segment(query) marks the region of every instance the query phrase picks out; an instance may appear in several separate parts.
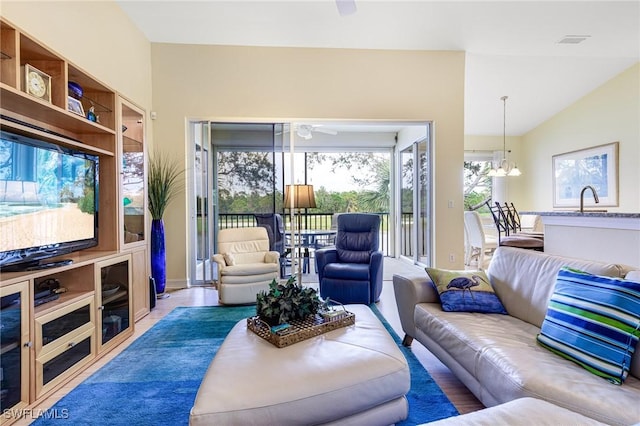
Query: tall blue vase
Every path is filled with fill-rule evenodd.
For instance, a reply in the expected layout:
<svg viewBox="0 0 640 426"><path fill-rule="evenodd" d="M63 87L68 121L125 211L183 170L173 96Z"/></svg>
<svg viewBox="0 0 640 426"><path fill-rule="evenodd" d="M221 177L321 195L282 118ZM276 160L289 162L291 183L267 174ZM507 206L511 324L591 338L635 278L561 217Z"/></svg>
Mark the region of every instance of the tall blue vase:
<svg viewBox="0 0 640 426"><path fill-rule="evenodd" d="M155 281L156 292L159 296L163 294L165 290L166 280L166 261L165 238L163 219L153 219L151 226L151 274Z"/></svg>

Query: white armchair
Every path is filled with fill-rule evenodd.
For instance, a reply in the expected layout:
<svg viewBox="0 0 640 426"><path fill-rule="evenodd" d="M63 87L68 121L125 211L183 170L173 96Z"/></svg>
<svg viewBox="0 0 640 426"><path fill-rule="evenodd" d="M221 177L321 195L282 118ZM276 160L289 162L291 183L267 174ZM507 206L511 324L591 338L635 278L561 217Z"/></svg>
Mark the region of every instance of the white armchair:
<svg viewBox="0 0 640 426"><path fill-rule="evenodd" d="M245 304L256 303L256 294L262 290L268 290L270 284L274 278L278 280L280 271L279 266L280 253L276 251L269 251L269 240L267 230L263 227L252 227L248 228L233 228L219 230L218 237L217 254L214 255L212 260L216 262L218 267L218 281L217 285L219 304Z"/></svg>

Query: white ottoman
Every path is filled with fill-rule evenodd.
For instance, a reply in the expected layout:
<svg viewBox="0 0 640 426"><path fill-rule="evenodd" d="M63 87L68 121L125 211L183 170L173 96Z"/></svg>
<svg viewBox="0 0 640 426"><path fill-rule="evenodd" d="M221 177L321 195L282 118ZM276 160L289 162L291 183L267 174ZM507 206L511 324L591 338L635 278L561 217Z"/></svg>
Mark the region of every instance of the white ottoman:
<svg viewBox="0 0 640 426"><path fill-rule="evenodd" d="M346 305L347 309L356 315L355 325L347 326L283 348L278 348L247 329L245 319L236 324L224 341L209 367L201 384L190 417L190 425L293 425L316 424L389 425L405 419L408 413L408 406L405 396L410 387L410 374L406 359L375 314L366 305Z"/></svg>

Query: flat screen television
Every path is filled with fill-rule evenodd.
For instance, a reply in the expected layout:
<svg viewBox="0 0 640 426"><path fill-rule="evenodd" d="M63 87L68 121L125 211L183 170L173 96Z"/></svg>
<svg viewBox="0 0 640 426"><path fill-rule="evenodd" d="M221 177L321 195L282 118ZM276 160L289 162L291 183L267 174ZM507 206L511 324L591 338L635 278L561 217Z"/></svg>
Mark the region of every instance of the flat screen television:
<svg viewBox="0 0 640 426"><path fill-rule="evenodd" d="M76 149L72 149L47 142L35 136L27 136L0 129L0 271L8 272L39 269L72 262L67 259L52 261L48 259L98 245L98 175L99 157Z"/></svg>

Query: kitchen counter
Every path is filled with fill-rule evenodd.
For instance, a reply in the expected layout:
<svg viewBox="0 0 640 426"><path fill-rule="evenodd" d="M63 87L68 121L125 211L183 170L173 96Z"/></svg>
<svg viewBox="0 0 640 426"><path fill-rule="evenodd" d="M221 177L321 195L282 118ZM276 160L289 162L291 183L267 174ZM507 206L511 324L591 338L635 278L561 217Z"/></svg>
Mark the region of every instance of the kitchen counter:
<svg viewBox="0 0 640 426"><path fill-rule="evenodd" d="M545 216L579 217L592 217L615 218L621 218L640 219L640 213L628 213L606 212L595 210L596 209L591 210L587 208L583 214L576 210L560 210L540 212L533 211L523 212L519 212L519 214L525 214Z"/></svg>
<svg viewBox="0 0 640 426"><path fill-rule="evenodd" d="M542 217L545 230L545 252L553 254L599 261L623 264L629 266L640 267L640 213L599 212L594 210L585 209L584 214L577 211L522 212L519 214L536 214Z"/></svg>

